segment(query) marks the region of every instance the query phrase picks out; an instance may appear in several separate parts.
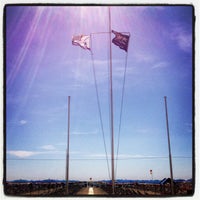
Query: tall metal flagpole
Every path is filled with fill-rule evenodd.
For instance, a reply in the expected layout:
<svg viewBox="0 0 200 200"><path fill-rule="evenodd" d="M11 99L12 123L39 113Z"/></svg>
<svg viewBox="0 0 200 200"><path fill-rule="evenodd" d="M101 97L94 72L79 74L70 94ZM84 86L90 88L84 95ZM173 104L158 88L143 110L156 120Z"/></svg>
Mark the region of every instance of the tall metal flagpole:
<svg viewBox="0 0 200 200"><path fill-rule="evenodd" d="M66 193L68 196L69 192L69 186L68 188L69 182L69 144L70 136L69 138L70 134L70 96L68 96L68 130L67 145L66 160Z"/></svg>
<svg viewBox="0 0 200 200"><path fill-rule="evenodd" d="M168 138L168 142L169 156L170 169L171 181L171 191L172 195L174 195L174 191L173 176L172 161L171 150L170 143L169 128L168 118L167 103L167 98L168 97L164 96L165 104L166 118L167 133Z"/></svg>
<svg viewBox="0 0 200 200"><path fill-rule="evenodd" d="M109 8L109 36L110 50L110 54L109 52L110 58L110 107L111 123L111 157L112 173L112 194L115 194L115 180L114 173L115 175L114 170L114 125L113 120L114 122L113 117L113 97L112 80L112 54L111 37L111 17L110 6Z"/></svg>

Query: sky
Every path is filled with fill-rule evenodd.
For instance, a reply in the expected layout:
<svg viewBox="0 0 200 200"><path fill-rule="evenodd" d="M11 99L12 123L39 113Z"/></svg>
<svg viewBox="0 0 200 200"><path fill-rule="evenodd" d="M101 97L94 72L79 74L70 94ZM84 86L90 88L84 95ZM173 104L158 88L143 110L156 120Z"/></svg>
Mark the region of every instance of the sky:
<svg viewBox="0 0 200 200"><path fill-rule="evenodd" d="M109 74L109 18L107 6L9 6L5 7L5 67L6 127L6 180L25 179L31 180L46 179L65 179L68 119L68 96L71 96L70 109L70 150L69 179L74 180L87 180L91 177L95 180L111 179L110 156L111 152ZM131 33L127 52L112 43L113 97L115 158L119 157L115 161L115 179L162 179L170 176L164 96L167 96L168 115L174 179L192 179L193 167L193 66L193 6L131 6L111 6L111 27L114 31ZM72 44L72 37L78 35L90 35L91 50L86 50ZM121 101L125 69L126 69L122 111L120 120ZM102 119L103 133L98 107L99 102ZM153 178L150 173L151 169L153 173ZM97 84L95 88L95 77Z"/></svg>

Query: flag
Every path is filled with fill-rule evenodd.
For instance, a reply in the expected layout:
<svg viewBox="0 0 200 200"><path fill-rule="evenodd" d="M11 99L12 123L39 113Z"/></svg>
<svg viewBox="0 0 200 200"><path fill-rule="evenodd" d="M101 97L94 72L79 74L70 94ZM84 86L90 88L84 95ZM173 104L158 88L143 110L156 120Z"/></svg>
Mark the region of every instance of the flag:
<svg viewBox="0 0 200 200"><path fill-rule="evenodd" d="M78 46L82 47L81 48L90 50L90 36L88 35L81 35L77 36L73 36L72 40L72 44Z"/></svg>
<svg viewBox="0 0 200 200"><path fill-rule="evenodd" d="M115 36L112 40L112 41L115 45L120 46L118 47L126 51L127 53L128 48L129 38L130 36L125 34L119 33L121 32L117 32L113 30L112 31L113 34L114 32Z"/></svg>

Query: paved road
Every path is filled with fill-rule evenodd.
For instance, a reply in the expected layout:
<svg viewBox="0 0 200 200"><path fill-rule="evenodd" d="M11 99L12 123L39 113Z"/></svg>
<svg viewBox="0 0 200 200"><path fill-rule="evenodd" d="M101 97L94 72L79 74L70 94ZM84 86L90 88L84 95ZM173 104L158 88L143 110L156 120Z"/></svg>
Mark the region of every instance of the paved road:
<svg viewBox="0 0 200 200"><path fill-rule="evenodd" d="M86 187L88 188L83 188L75 195L107 195L107 193L100 188L94 187Z"/></svg>

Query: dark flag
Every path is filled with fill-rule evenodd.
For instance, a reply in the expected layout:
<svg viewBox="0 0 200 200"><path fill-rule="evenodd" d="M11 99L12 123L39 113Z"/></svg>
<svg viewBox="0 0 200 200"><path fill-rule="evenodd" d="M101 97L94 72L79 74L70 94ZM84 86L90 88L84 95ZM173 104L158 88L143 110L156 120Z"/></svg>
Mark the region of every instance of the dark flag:
<svg viewBox="0 0 200 200"><path fill-rule="evenodd" d="M127 53L129 40L130 35L123 34L119 32L117 32L113 30L112 31L113 34L114 32L115 36L112 40L112 41L115 45L120 46L118 47L126 51Z"/></svg>

